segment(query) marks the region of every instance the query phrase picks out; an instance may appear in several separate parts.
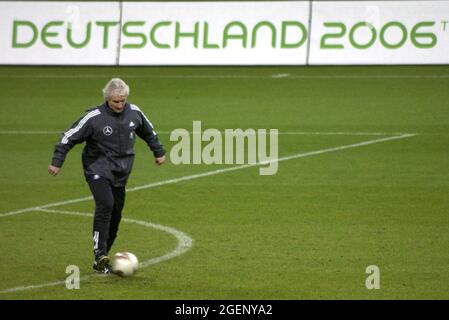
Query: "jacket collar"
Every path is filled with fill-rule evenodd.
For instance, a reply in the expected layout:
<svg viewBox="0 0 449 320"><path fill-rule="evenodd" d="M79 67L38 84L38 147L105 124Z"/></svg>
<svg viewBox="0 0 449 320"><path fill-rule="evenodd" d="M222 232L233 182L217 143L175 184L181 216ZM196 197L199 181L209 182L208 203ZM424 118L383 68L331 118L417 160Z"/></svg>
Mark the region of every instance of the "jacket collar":
<svg viewBox="0 0 449 320"><path fill-rule="evenodd" d="M106 100L102 105L101 105L104 110L109 114L113 116L119 116L125 113L130 107L128 102L126 102L124 109L121 113L117 113L112 110L109 106Z"/></svg>

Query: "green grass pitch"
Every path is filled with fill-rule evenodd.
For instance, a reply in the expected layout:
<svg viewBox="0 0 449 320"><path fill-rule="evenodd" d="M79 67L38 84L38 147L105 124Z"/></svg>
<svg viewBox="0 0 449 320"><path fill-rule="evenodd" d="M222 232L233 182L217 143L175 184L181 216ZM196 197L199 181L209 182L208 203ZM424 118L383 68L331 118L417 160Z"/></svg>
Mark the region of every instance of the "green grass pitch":
<svg viewBox="0 0 449 320"><path fill-rule="evenodd" d="M449 299L449 262L448 257L449 229L449 66L402 67L130 67L125 68L99 67L0 67L1 106L0 111L0 153L2 164L0 172L0 299L387 299ZM122 77L131 87L130 102L137 104L151 118L168 152L174 143L169 140L169 133L176 128L191 129L193 120L201 120L204 128L279 129L279 158L317 151L321 152L279 162L278 172L271 176L260 176L258 165L203 177L198 174L239 165L173 165L169 160L163 167L155 167L151 153L141 140L136 145L137 159L127 188L148 186L128 193L123 217L147 224L123 222L113 251L133 251L146 265L132 278L92 276L91 217L60 212L92 213L94 204L89 200L66 202L91 196L83 177L80 158L81 145L71 150L59 177L51 177L46 170L59 134L88 108L102 102L101 90L110 77ZM68 290L64 283L68 265L79 266L81 274L80 290ZM380 271L380 289L368 290L366 267L377 265ZM182 247L176 235L192 238L192 247ZM58 212L19 211L46 205ZM362 145L366 142L408 134L416 135Z"/></svg>

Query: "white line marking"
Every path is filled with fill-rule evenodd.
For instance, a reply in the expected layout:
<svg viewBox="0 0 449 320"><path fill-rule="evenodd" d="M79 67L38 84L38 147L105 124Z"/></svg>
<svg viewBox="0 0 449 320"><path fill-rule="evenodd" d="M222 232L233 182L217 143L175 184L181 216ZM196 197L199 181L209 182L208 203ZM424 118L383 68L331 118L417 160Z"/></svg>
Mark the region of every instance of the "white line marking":
<svg viewBox="0 0 449 320"><path fill-rule="evenodd" d="M383 142L411 137L417 134L403 134L405 135L384 138L380 139L366 141L354 144L349 145L345 145L337 147L320 150L305 153L289 156L284 157L277 159L261 162L256 165L263 165L268 164L274 162L278 162L283 161L300 158L310 156L317 155L325 153L338 151L348 149L360 147Z"/></svg>
<svg viewBox="0 0 449 320"><path fill-rule="evenodd" d="M228 168L214 170L202 173L171 179L165 180L158 182L130 188L125 191L132 192L161 186L200 178L243 169L267 164L270 162L268 162L259 163L241 165ZM278 162L311 156L348 149L384 142L394 140L407 138L417 135L415 134L404 134L404 135L389 137L366 141L358 143L319 150L309 152L301 153L272 160L271 162ZM81 198L58 202L13 211L5 213L0 213L0 217L8 216L28 212L54 207L87 201L94 198L91 196Z"/></svg>
<svg viewBox="0 0 449 320"><path fill-rule="evenodd" d="M203 74L179 75L181 74L163 75L152 74L132 75L121 74L120 78L130 78L181 79L270 79L274 80L283 79L313 80L314 79L322 80L349 79L434 79L449 78L449 74L395 74L381 74L363 75L359 74L335 75L320 75L290 74L282 74L282 77L278 77L277 74L255 75L245 75L231 74L225 75ZM75 79L84 78L110 78L111 74L68 74L0 74L0 78L11 78L50 79L64 79L71 78Z"/></svg>
<svg viewBox="0 0 449 320"><path fill-rule="evenodd" d="M52 203L45 205L27 208L9 212L8 213L0 214L0 217L7 216L29 212L35 211L39 211L43 209L60 206L69 204L82 202L85 201L92 200L93 198L92 196L88 196L86 197L64 201Z"/></svg>
<svg viewBox="0 0 449 320"><path fill-rule="evenodd" d="M63 132L63 130L59 131L50 131L38 130L34 131L30 130L0 130L0 134L8 134L12 135L19 134L17 135L22 134L24 135L29 134L33 135L38 134L62 134Z"/></svg>
<svg viewBox="0 0 449 320"><path fill-rule="evenodd" d="M449 78L449 74L438 74L416 75L411 75L389 74L391 75L385 74L380 74L376 75L292 75L288 78L299 79L327 79L331 80L336 79L434 79Z"/></svg>
<svg viewBox="0 0 449 320"><path fill-rule="evenodd" d="M303 131L279 131L277 135L336 135L359 136L385 136L400 135L411 134L404 132L315 132L309 131L311 132ZM25 135L28 134L32 135L37 134L63 134L63 130L59 131L48 131L38 130L34 131L28 130L0 130L0 134L11 135L17 134L21 134ZM171 134L171 131L158 131L158 134ZM226 133L223 129L220 133ZM194 132L190 131L188 132L191 134ZM241 134L247 134L246 132Z"/></svg>
<svg viewBox="0 0 449 320"><path fill-rule="evenodd" d="M337 135L358 136L397 136L410 134L414 134L416 135L417 133L395 132L388 132L390 133L384 132L317 132L297 131L285 131L281 132L278 132L279 135Z"/></svg>
<svg viewBox="0 0 449 320"><path fill-rule="evenodd" d="M270 76L273 78L285 78L291 76L290 74L286 73L280 73L278 74L274 74Z"/></svg>
<svg viewBox="0 0 449 320"><path fill-rule="evenodd" d="M8 293L21 291L34 289L38 289L46 287L61 285L63 285L65 284L65 280L63 281L58 281L42 284L25 286L21 286L7 289L0 291L0 294L4 293ZM80 281L84 281L90 278L92 276L83 276L85 277L80 277Z"/></svg>
<svg viewBox="0 0 449 320"><path fill-rule="evenodd" d="M247 168L261 165L276 161L278 162L332 152L364 146L394 140L402 139L414 136L417 134L404 134L404 135L389 137L373 140L366 141L354 144L346 145L325 149L288 156L266 162L253 164L249 164L223 169L215 170L203 173L158 182L127 189L127 192L131 192L180 182L218 174ZM186 251L192 245L192 241L187 235L186 238L179 235L186 235L181 232L176 230L176 231L181 233L177 235L178 243L178 247L173 251L166 255L148 260L143 263L143 267L170 259ZM90 200L93 197L82 198L48 204L36 207L22 209L1 214L0 217L8 216L32 211L55 212L57 210L45 210L47 208ZM19 291L57 285L65 283L65 281L60 281L40 285L36 285L13 288L2 291L0 293ZM175 230L171 228L131 219L128 222L140 224L153 227L170 233L170 230ZM75 212L63 211L56 212L77 215L86 215L91 216L88 214ZM80 279L84 280L88 279L89 275Z"/></svg>
<svg viewBox="0 0 449 320"><path fill-rule="evenodd" d="M150 259L140 263L138 268L143 268L169 260L178 256L186 252L192 248L193 244L193 239L184 233L173 228L140 220L123 218L122 221L136 224L166 232L174 236L178 241L177 247L173 250L165 255ZM65 280L41 284L26 286L21 286L0 291L0 293L7 293L41 288L65 284ZM53 210L41 209L35 211L40 211L50 213L54 213L70 215L92 217L92 214L60 210ZM80 281L84 281L94 276L94 274L86 276L82 277L81 276Z"/></svg>

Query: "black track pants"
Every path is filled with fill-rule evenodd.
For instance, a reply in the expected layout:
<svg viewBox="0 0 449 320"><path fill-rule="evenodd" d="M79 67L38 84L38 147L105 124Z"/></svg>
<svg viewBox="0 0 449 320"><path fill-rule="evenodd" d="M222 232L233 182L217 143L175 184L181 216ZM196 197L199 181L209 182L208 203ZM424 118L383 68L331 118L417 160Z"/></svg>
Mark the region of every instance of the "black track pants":
<svg viewBox="0 0 449 320"><path fill-rule="evenodd" d="M113 244L117 234L121 218L121 213L124 206L125 198L125 187L113 187L107 179L101 177L97 179L91 178L88 182L91 191L95 201L95 211L93 225L94 255L97 258L103 255L107 255Z"/></svg>

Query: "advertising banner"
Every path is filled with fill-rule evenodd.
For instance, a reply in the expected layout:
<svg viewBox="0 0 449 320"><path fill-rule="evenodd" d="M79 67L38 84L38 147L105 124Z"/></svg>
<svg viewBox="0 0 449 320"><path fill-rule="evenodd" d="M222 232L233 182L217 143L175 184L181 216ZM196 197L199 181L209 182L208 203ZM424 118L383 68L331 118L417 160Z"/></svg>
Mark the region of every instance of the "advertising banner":
<svg viewBox="0 0 449 320"><path fill-rule="evenodd" d="M272 1L150 2L132 1L128 2L14 1L0 2L0 64L9 65L226 65L327 65L400 64L449 64L449 1Z"/></svg>
<svg viewBox="0 0 449 320"><path fill-rule="evenodd" d="M449 1L334 1L318 2L314 1L313 5L311 46L309 60L310 64L324 65L329 64L438 64L449 63Z"/></svg>
<svg viewBox="0 0 449 320"><path fill-rule="evenodd" d="M9 1L0 3L0 64L17 64L30 65L34 64L53 65L111 65L116 64L118 50L117 43L120 26L120 7L119 2L53 2Z"/></svg>
<svg viewBox="0 0 449 320"><path fill-rule="evenodd" d="M309 13L309 2L245 2L238 1L234 2L156 2L152 3L128 2L123 3L120 65L157 64L155 65L261 65L266 64L289 65L300 65L306 62Z"/></svg>

